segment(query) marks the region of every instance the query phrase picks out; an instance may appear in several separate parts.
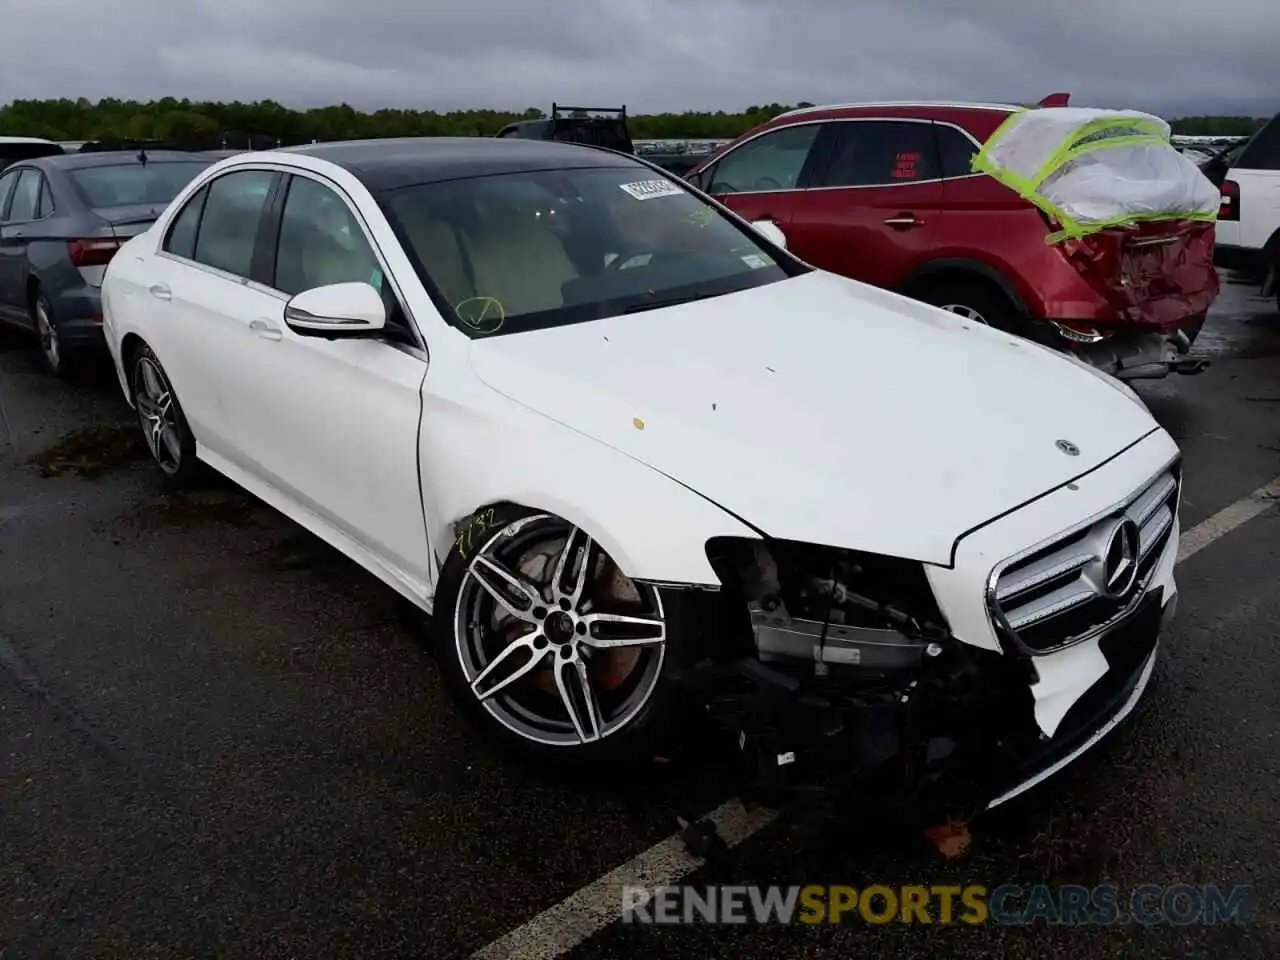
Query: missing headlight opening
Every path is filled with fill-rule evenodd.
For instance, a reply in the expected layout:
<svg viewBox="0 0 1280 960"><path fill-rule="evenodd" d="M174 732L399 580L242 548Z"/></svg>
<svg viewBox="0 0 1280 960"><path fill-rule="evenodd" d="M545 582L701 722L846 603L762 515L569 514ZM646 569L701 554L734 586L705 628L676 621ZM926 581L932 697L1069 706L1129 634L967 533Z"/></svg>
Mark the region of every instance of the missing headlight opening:
<svg viewBox="0 0 1280 960"><path fill-rule="evenodd" d="M938 656L952 639L919 563L783 541L752 541L721 539L708 544L708 554L729 595L746 608L757 655L762 662L786 664L807 663L816 677L832 675L860 681L918 667L924 659Z"/></svg>
<svg viewBox="0 0 1280 960"><path fill-rule="evenodd" d="M702 709L722 731L734 739L746 765L748 790L784 803L799 788L803 795L836 793L899 809L905 815L969 814L981 808L1010 768L1005 759L1025 754L1036 742L1027 661L957 642L935 601L922 563L787 541L722 538L709 541L706 552L722 583L717 606L721 630L704 632L704 665L687 676Z"/></svg>
<svg viewBox="0 0 1280 960"><path fill-rule="evenodd" d="M774 543L771 549L760 542L752 551L753 566L738 572L750 586L747 604L761 661L810 660L818 676L847 667L876 671L894 671L918 666L924 656L940 654L948 633L930 593L920 566L801 545Z"/></svg>

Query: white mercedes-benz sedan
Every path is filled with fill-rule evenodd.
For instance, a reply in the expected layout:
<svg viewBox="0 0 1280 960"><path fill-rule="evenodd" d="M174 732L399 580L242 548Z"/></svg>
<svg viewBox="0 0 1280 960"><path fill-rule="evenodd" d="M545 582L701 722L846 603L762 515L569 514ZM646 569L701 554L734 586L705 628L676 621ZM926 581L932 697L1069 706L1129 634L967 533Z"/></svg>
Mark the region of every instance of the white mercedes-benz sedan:
<svg viewBox="0 0 1280 960"><path fill-rule="evenodd" d="M197 176L147 232L127 242L110 263L103 287L104 327L122 386L163 476L182 483L202 460L331 544L430 614L436 654L457 702L499 741L536 758L591 762L633 755L684 727L687 706L798 779L839 771L865 783L895 770L914 782L966 777L992 806L1048 776L1100 740L1136 706L1151 675L1161 629L1174 607L1180 472L1177 446L1130 390L1076 361L950 313L811 268L788 253L775 225L746 223L694 189L634 157L572 144L473 138L334 143L230 157Z"/></svg>

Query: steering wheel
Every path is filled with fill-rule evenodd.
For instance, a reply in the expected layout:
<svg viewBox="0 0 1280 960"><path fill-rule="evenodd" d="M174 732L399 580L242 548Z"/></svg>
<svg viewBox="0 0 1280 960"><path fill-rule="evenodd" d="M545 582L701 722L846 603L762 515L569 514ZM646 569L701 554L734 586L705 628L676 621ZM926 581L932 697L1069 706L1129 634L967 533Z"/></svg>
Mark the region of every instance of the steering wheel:
<svg viewBox="0 0 1280 960"><path fill-rule="evenodd" d="M757 179L755 185L758 188L773 189L782 189L781 183L774 178L765 176Z"/></svg>

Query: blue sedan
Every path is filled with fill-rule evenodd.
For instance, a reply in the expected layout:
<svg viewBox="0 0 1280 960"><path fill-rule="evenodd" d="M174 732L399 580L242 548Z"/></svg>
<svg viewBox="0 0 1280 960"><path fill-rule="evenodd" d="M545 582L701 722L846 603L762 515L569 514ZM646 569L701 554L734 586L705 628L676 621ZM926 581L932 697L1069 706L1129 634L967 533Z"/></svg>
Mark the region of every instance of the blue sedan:
<svg viewBox="0 0 1280 960"><path fill-rule="evenodd" d="M123 242L146 230L179 191L216 158L192 153L123 151L50 156L21 161L6 168L0 178L0 321L30 330L39 337L43 359L51 372L62 377L71 371L81 355L103 345L100 288L107 264Z"/></svg>

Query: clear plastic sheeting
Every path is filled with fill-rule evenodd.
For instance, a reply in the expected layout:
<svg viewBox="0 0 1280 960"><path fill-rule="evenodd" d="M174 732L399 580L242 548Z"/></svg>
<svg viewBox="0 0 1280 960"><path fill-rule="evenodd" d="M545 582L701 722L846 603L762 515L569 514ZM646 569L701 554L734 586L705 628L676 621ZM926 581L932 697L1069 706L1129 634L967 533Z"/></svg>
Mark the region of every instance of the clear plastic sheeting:
<svg viewBox="0 0 1280 960"><path fill-rule="evenodd" d="M1154 115L1139 112L1070 107L1032 108L1014 113L998 128L974 160L974 169L995 177L1055 218L1062 227L1049 241L1082 236L1107 228L1154 220L1215 220L1220 200L1219 190L1200 171L1194 163L1171 146L1169 124Z"/></svg>

